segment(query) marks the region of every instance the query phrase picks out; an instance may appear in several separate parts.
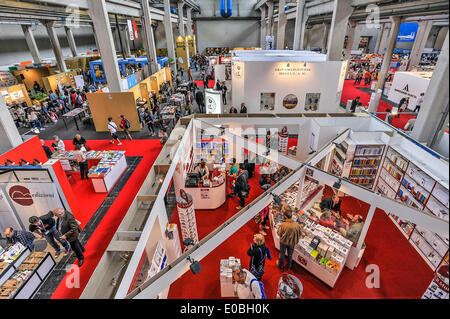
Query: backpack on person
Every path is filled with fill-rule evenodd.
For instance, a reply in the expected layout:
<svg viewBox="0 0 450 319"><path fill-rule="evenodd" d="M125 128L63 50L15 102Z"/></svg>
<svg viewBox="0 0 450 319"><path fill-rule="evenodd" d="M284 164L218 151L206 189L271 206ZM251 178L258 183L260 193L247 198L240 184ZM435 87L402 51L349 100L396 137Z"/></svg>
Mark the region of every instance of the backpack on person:
<svg viewBox="0 0 450 319"><path fill-rule="evenodd" d="M123 128L125 129L129 129L131 126L130 122L126 119L123 119Z"/></svg>

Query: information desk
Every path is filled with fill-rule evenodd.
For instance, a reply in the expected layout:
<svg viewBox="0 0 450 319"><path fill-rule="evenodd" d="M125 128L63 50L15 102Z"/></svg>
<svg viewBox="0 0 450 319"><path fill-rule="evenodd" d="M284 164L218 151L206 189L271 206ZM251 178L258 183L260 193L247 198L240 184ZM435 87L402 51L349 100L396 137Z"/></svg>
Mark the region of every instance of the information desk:
<svg viewBox="0 0 450 319"><path fill-rule="evenodd" d="M189 193L192 197L195 209L213 210L218 208L224 204L226 200L226 184L225 179L217 185L205 187L201 184L197 187L191 187L185 188L186 193Z"/></svg>
<svg viewBox="0 0 450 319"><path fill-rule="evenodd" d="M88 159L89 172L88 177L91 179L95 192L100 193L107 193L110 191L127 167L125 151L90 151L86 153L87 161ZM57 151L51 157L55 159L59 159L64 170L68 172L79 172L78 164L75 159L73 151Z"/></svg>

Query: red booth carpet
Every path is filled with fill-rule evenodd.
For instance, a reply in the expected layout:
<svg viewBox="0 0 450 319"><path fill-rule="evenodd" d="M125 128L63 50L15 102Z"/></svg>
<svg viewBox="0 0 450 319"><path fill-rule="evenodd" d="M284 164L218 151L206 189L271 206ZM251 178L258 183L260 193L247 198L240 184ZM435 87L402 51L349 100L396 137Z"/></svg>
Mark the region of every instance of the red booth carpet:
<svg viewBox="0 0 450 319"><path fill-rule="evenodd" d="M375 214L365 242L367 246L365 253L357 269L351 271L345 267L333 290L315 277L294 263L293 270L288 272L297 276L302 283L304 288L302 298L313 299L338 298L342 299L365 298L375 299L382 298L420 298L433 278L433 272L407 241L384 212L379 211ZM202 271L195 276L190 272L186 273L172 284L169 293L169 298L174 299L206 299L221 298L220 292L219 269L220 259L225 259L231 256L241 259L243 267L248 269L249 258L246 254L254 235L258 231L258 227L252 219L201 261ZM200 240L236 213L237 199L230 199L220 209L213 211L196 211L197 226ZM264 284L267 298L276 298L277 285L282 273L278 269L275 262L279 254L275 248L270 230L266 238L266 244L270 249L273 261L266 260L265 273L262 280ZM365 217L368 211L369 205L350 197L343 198L342 209L344 213L359 213ZM365 282L368 275L365 270L367 265L377 265L380 270L380 288L367 288ZM258 181L260 177L256 176L250 180L251 192L247 204L261 193ZM175 212L172 219L173 223L179 224L178 214ZM329 195L331 189L327 187L324 194Z"/></svg>
<svg viewBox="0 0 450 319"><path fill-rule="evenodd" d="M134 140L132 141L122 140L123 145L119 146L111 144L109 140L88 140L86 144L94 150L126 150L126 156L142 156L143 158L131 176L90 238L85 246L85 260L84 264L80 269L80 288L67 288L65 284L66 276L61 283L53 295L51 299L72 299L79 298L113 236L142 184L155 160L159 154L162 148L157 138L150 140ZM82 222L82 227L86 224L100 206L107 195L94 193L93 187L90 181L85 180L81 181L78 174L74 174L77 183L73 187L75 194L79 200L81 211L81 215L75 217ZM72 141L64 141L67 149L73 149ZM51 141L46 143L50 145Z"/></svg>
<svg viewBox="0 0 450 319"><path fill-rule="evenodd" d="M342 94L341 101L346 104L348 100L352 100L359 96L361 101L364 105L368 105L370 100L370 94L364 92L358 89L358 87L367 87L369 86L359 85L353 86L354 80L345 80ZM398 118L393 118L392 126L403 130L405 126L409 119L416 117L414 116L406 112L407 113L399 113L402 115ZM392 105L384 101L380 100L378 112L386 112L386 109L389 108L392 110ZM383 120L384 120L387 114L379 114L378 117Z"/></svg>

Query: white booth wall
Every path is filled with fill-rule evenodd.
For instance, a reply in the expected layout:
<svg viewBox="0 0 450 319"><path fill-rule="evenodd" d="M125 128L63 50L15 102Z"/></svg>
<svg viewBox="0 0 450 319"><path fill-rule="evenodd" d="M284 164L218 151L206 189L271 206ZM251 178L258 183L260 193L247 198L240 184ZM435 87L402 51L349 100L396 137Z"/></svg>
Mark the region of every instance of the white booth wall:
<svg viewBox="0 0 450 319"><path fill-rule="evenodd" d="M395 103L399 103L403 97L409 97L410 99L408 107L412 112L416 106L416 102L421 93L425 93L428 87L430 80L412 72L396 72L394 78L392 85L389 91L388 99Z"/></svg>
<svg viewBox="0 0 450 319"><path fill-rule="evenodd" d="M233 61L232 96L233 105L238 106L245 102L249 114L250 113L331 113L339 111L340 98L343 86L346 69L346 62L340 62L331 61L323 62L307 62L305 67L303 62ZM304 111L306 96L307 93L320 93L320 99L317 111ZM261 110L260 105L261 93L275 93L275 102L273 111ZM283 100L288 94L293 94L298 98L298 103L296 107L288 109L283 106Z"/></svg>

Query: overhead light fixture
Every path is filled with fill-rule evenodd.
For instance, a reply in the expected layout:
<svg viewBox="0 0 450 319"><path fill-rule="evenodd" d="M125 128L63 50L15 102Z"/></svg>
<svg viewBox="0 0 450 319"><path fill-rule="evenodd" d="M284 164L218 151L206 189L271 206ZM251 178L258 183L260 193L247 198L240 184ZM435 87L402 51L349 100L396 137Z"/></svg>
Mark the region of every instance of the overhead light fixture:
<svg viewBox="0 0 450 319"><path fill-rule="evenodd" d="M333 188L337 189L338 190L340 189L342 185L341 182L342 182L340 178L339 177L338 181L337 181L333 184Z"/></svg>
<svg viewBox="0 0 450 319"><path fill-rule="evenodd" d="M281 200L280 196L277 195L273 193L270 193L270 195L272 195L274 203L279 206L281 206Z"/></svg>
<svg viewBox="0 0 450 319"><path fill-rule="evenodd" d="M188 255L187 260L191 263L190 268L191 272L195 275L199 273L202 269L202 267L200 263L189 256Z"/></svg>

